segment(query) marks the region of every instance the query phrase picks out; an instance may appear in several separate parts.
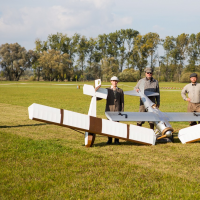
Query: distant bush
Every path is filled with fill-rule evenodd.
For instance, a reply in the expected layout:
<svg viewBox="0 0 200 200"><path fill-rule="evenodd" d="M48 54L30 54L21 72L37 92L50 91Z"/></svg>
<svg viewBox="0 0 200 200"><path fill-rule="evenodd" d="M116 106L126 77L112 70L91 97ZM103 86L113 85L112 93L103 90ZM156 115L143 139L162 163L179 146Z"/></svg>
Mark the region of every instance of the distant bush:
<svg viewBox="0 0 200 200"><path fill-rule="evenodd" d="M184 72L186 73L182 73L180 82L185 83L190 83L190 74L194 73L192 72ZM200 73L199 72L195 72L198 76L197 82L200 82Z"/></svg>
<svg viewBox="0 0 200 200"><path fill-rule="evenodd" d="M121 82L135 82L139 79L139 75L138 71L136 71L133 69L126 69L124 70L122 71L124 72L119 73L119 77L118 77Z"/></svg>
<svg viewBox="0 0 200 200"><path fill-rule="evenodd" d="M36 77L34 76L30 76L29 79L29 81L36 81Z"/></svg>

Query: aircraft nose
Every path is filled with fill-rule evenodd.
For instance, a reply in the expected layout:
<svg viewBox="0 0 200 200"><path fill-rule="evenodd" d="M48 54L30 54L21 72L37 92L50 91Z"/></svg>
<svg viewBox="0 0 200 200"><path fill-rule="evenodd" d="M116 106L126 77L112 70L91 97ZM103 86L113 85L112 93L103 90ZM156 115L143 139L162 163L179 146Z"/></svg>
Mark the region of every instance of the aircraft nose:
<svg viewBox="0 0 200 200"><path fill-rule="evenodd" d="M165 133L167 137L173 136L172 135L172 131L168 131Z"/></svg>

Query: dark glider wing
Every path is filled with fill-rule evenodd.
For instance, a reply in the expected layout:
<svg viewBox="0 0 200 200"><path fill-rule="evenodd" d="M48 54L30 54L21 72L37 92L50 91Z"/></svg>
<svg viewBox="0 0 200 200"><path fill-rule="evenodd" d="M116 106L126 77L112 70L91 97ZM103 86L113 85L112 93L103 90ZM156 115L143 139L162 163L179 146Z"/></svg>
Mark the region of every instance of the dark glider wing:
<svg viewBox="0 0 200 200"><path fill-rule="evenodd" d="M138 92L136 90L133 90L129 91L125 91L124 94L127 95L136 96L140 96ZM159 93L148 91L144 91L144 94L147 96L158 96L159 94Z"/></svg>
<svg viewBox="0 0 200 200"><path fill-rule="evenodd" d="M109 120L116 121L160 121L160 120L157 114L156 113L148 112L105 112L105 114Z"/></svg>
<svg viewBox="0 0 200 200"><path fill-rule="evenodd" d="M163 113L166 117L168 121L200 121L200 113L194 112L189 113L191 112L163 112Z"/></svg>

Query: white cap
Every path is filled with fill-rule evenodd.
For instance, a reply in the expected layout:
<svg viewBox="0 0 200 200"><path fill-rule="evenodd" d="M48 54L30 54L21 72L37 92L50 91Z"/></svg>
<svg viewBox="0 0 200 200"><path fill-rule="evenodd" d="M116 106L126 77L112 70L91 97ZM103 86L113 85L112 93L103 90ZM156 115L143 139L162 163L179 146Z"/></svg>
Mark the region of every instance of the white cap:
<svg viewBox="0 0 200 200"><path fill-rule="evenodd" d="M119 79L115 76L113 76L113 78L112 76L110 80L113 81L119 81Z"/></svg>

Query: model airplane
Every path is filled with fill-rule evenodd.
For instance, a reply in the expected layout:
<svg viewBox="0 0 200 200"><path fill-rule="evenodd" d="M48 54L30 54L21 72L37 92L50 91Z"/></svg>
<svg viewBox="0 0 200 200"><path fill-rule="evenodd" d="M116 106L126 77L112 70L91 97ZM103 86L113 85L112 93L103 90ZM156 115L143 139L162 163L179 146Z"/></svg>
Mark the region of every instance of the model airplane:
<svg viewBox="0 0 200 200"><path fill-rule="evenodd" d="M129 125L104 119L98 118L96 116L96 97L107 99L107 89L100 88L101 84L101 79L95 81L95 89L93 86L85 84L83 88L83 93L92 97L89 110L88 115L82 114L67 110L59 109L33 103L28 109L30 119L49 123L74 129L79 130L85 131L85 146L90 148L93 144L95 139L95 134L98 134L115 138L117 138L141 144L148 145L155 145L156 137L155 132L150 129L133 125Z"/></svg>
<svg viewBox="0 0 200 200"><path fill-rule="evenodd" d="M170 123L168 122L173 121L200 121L200 113L170 112L162 112L157 108L156 104L151 101L147 96L156 96L160 94L149 91L145 91L144 89L144 85L141 85L140 89L138 92L135 90L123 92L125 93L123 94L135 96L140 96L141 99L144 105L147 112L107 112L105 113L108 119L115 121L153 121L155 126L156 126L158 132L157 134L161 136L156 139L158 140L166 137L174 139L173 138L173 131L174 131ZM200 140L200 125L196 125L196 126L180 130L178 136L182 143L192 142L195 141ZM189 134L191 130L195 134Z"/></svg>
<svg viewBox="0 0 200 200"><path fill-rule="evenodd" d="M200 121L200 113L167 113L161 112L151 100L146 96L154 96L159 94L148 91L144 91L142 87L138 93L135 90L124 92L127 95L140 96L140 97L144 104L146 109L148 112L143 113L139 112L105 112L106 115L109 120L102 119L96 117L96 97L107 99L107 89L101 88L101 80L95 80L95 87L85 84L83 88L83 93L92 97L89 110L88 115L86 115L66 110L53 108L46 106L33 103L28 109L30 119L49 123L74 129L85 131L85 143L86 147L90 147L93 145L95 138L95 134L98 134L112 137L147 145L155 145L156 139L156 135L154 131L150 129L133 125L128 125L123 123L115 122L116 121L154 121L155 124L158 131L161 135L158 139L166 137L171 137L173 133L173 129L169 122L170 121ZM182 143L186 143L195 141L200 140L200 125L195 125L197 126L190 127L180 130L178 136Z"/></svg>

